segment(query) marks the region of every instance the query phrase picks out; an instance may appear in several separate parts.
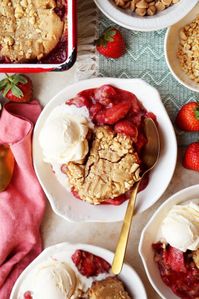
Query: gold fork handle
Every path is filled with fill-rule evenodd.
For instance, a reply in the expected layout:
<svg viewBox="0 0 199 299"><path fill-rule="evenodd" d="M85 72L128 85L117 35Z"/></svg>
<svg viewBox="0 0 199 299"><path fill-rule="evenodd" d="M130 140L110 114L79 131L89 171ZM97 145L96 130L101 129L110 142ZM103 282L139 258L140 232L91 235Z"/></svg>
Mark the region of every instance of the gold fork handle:
<svg viewBox="0 0 199 299"><path fill-rule="evenodd" d="M138 189L140 180L134 184L129 201L124 220L120 234L118 243L116 249L115 254L112 265L112 270L113 274L118 275L121 271L123 264L124 259L128 240L131 226L132 219L133 217L136 199Z"/></svg>

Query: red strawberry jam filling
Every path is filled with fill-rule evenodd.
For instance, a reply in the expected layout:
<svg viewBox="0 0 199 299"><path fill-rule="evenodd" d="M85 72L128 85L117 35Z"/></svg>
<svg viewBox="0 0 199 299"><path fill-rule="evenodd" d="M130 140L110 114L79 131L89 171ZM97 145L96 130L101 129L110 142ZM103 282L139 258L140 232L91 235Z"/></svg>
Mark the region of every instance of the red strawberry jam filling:
<svg viewBox="0 0 199 299"><path fill-rule="evenodd" d="M155 260L158 265L161 277L164 283L171 288L174 293L178 296L183 299L195 299L199 298L199 270L196 266L193 260L192 256L192 252L188 250L185 253L169 245L166 245L160 242L159 242L152 245L153 249L155 253Z"/></svg>
<svg viewBox="0 0 199 299"><path fill-rule="evenodd" d="M84 276L89 277L96 276L103 273L108 273L111 267L109 263L102 258L86 251L82 250L78 249L80 250L76 250L74 254L71 256L72 260L76 266L79 272Z"/></svg>
<svg viewBox="0 0 199 299"><path fill-rule="evenodd" d="M66 102L67 105L74 105L77 107L81 107L86 106L89 111L91 119L96 126L109 125L117 133L122 133L128 135L133 139L135 148L141 161L142 157L142 150L147 141L144 131L143 125L145 117L149 117L156 121L156 116L152 113L146 110L134 94L128 91L117 88L110 85L104 85L100 87L81 91L78 95ZM119 205L129 198L128 192L113 199L108 199L102 203L107 204ZM143 190L147 186L149 179L147 175L140 185L139 191ZM81 199L75 190L73 188L71 191L76 198ZM145 167L141 162L141 167Z"/></svg>

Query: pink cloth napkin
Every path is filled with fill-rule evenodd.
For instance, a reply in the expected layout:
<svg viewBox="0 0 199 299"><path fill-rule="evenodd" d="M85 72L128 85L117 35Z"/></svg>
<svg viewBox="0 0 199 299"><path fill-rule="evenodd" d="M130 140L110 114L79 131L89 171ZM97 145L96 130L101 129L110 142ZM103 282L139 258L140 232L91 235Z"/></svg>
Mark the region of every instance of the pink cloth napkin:
<svg viewBox="0 0 199 299"><path fill-rule="evenodd" d="M40 234L40 226L45 207L45 197L37 179L32 164L31 140L33 127L41 111L41 105L36 101L26 104L7 103L4 107L0 119L0 144L10 143L13 154L15 158L15 165L14 174L10 184L6 190L0 193L0 299L8 299L14 283L19 275L24 269L42 250L42 244Z"/></svg>

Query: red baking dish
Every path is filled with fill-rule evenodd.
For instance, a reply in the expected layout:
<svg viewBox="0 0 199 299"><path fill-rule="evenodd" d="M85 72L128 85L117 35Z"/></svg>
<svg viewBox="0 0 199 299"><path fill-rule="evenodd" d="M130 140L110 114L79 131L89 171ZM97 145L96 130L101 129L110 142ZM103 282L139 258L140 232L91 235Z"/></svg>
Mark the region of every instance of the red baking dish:
<svg viewBox="0 0 199 299"><path fill-rule="evenodd" d="M67 30L67 34L64 38L58 45L49 55L49 57L45 58L44 61L37 62L33 63L18 63L0 62L0 72L11 73L34 73L54 71L63 71L67 70L72 67L76 59L77 51L77 27L76 12L77 14L76 7L76 0L56 0L59 1L67 1L67 4L64 2L67 8L66 16L67 18L67 23L68 27ZM64 61L62 60L64 56Z"/></svg>

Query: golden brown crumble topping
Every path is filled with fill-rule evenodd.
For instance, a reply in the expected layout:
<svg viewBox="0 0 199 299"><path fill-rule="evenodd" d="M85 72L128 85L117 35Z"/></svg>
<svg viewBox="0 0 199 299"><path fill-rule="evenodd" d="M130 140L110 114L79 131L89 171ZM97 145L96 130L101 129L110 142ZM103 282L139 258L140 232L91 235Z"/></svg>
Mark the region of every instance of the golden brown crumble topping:
<svg viewBox="0 0 199 299"><path fill-rule="evenodd" d="M94 281L89 291L89 299L107 299L111 298L118 299L131 299L127 292L125 290L122 282L116 277L109 277L103 280L99 281Z"/></svg>
<svg viewBox="0 0 199 299"><path fill-rule="evenodd" d="M1 0L0 9L0 56L9 58L13 62L21 62L35 59L39 60L51 52L56 46L62 35L64 27L64 23L53 10L56 6L56 2L53 0Z"/></svg>
<svg viewBox="0 0 199 299"><path fill-rule="evenodd" d="M80 198L94 204L99 204L107 199L118 197L128 191L139 178L139 174L140 170L138 162L138 157L134 150L131 138L123 134L116 134L109 127L103 126L105 127L99 127L94 130L92 143L89 155L85 161L81 163L69 162L67 166L67 173L70 184L75 190L79 194Z"/></svg>

